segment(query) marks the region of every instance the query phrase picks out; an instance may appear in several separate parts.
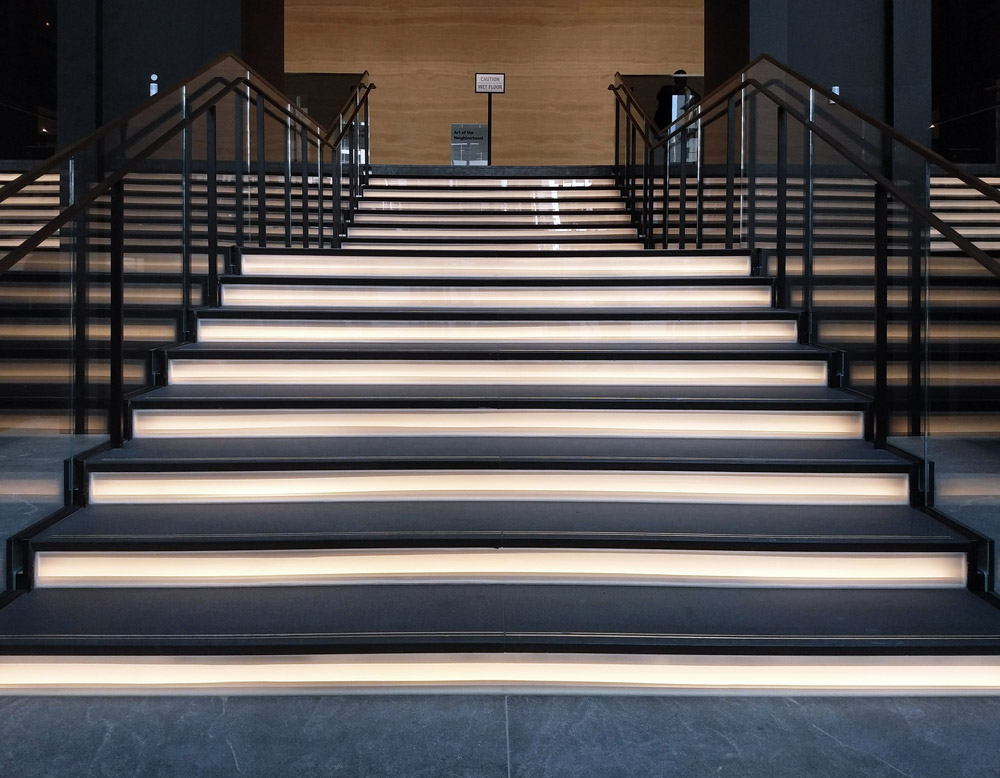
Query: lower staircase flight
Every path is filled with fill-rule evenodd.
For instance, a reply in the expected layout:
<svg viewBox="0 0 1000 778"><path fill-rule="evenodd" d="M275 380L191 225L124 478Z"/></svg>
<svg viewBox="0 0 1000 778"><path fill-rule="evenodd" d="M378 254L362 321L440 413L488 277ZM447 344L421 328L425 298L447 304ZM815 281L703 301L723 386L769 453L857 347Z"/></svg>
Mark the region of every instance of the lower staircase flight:
<svg viewBox="0 0 1000 778"><path fill-rule="evenodd" d="M486 690L678 693L996 694L1000 689L1000 615L972 573L982 539L921 509L914 488L919 462L871 445L865 398L838 388L838 354L800 343L798 312L774 308L772 279L756 274L746 251L640 250L611 182L580 179L373 178L343 249L241 249L236 270L222 279L221 305L198 309L197 341L150 355L162 369L162 385L129 401L129 441L86 458L86 505L31 538L31 588L0 610L0 691L19 694L254 693Z"/></svg>

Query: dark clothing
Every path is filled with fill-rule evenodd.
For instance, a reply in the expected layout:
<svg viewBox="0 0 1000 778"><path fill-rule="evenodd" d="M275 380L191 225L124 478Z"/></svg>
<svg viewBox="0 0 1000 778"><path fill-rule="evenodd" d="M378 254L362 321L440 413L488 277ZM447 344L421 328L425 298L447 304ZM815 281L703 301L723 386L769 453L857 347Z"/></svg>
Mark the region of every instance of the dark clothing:
<svg viewBox="0 0 1000 778"><path fill-rule="evenodd" d="M654 121L658 128L664 131L677 117L673 115L673 96L679 96L684 97L680 107L682 112L696 104L701 99L699 94L686 85L671 84L662 86L657 95L658 106L654 116Z"/></svg>

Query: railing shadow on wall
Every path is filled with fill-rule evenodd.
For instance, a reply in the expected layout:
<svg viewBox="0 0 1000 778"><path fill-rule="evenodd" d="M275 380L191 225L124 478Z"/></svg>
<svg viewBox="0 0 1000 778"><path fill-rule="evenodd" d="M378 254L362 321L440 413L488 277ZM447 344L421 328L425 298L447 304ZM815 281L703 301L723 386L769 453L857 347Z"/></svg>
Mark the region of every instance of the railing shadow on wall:
<svg viewBox="0 0 1000 778"><path fill-rule="evenodd" d="M801 339L839 355L838 385L871 400L869 435L875 444L919 458L924 464L915 500L991 538L1000 537L1000 324L1000 264L994 255L1000 248L1000 191L767 56L759 58L667 128L657 127L619 78L609 86L615 102L615 176L647 248L745 248L754 252L757 271L775 277L775 304L802 310ZM961 205L943 214L931 209L931 197L943 180L961 187ZM978 566L983 579L993 585L994 554L989 548Z"/></svg>
<svg viewBox="0 0 1000 778"><path fill-rule="evenodd" d="M0 536L7 537L22 528L62 516L86 499L75 462L87 450L120 444L127 435L126 400L163 379L157 350L193 339L197 307L218 303L220 271L228 268L229 247L243 244L311 248L338 248L370 170L368 147L369 94L376 88L365 75L355 88L333 128L323 128L235 56L228 54L0 188L0 349L0 391L5 409L0 417ZM8 544L7 588L20 568L14 544Z"/></svg>

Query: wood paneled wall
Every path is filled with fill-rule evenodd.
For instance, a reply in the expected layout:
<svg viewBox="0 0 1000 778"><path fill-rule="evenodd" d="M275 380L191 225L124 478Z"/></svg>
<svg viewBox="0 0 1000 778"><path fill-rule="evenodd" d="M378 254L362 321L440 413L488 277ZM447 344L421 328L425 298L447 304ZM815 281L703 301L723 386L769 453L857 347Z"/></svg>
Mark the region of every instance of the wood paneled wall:
<svg viewBox="0 0 1000 778"><path fill-rule="evenodd" d="M383 164L450 164L450 124L486 121L486 96L473 94L474 72L506 72L506 94L494 97L493 163L498 165L609 164L613 157L613 100L607 89L615 71L637 74L671 73L680 67L697 74L703 71L703 0L508 0L504 2L469 2L465 0L285 0L285 60L287 72L370 72L378 88L372 95L372 161Z"/></svg>

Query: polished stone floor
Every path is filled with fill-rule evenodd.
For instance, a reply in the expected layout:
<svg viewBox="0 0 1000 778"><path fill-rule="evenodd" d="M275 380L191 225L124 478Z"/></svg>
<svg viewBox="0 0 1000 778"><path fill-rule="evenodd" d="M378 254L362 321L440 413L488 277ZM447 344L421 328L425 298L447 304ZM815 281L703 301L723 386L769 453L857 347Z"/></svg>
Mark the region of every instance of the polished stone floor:
<svg viewBox="0 0 1000 778"><path fill-rule="evenodd" d="M1000 698L821 698L518 696L454 696L332 696L320 697L0 698L0 772L5 778L136 777L297 776L472 778L621 778L721 776L725 778L879 777L892 778L996 778L1000 773Z"/></svg>

